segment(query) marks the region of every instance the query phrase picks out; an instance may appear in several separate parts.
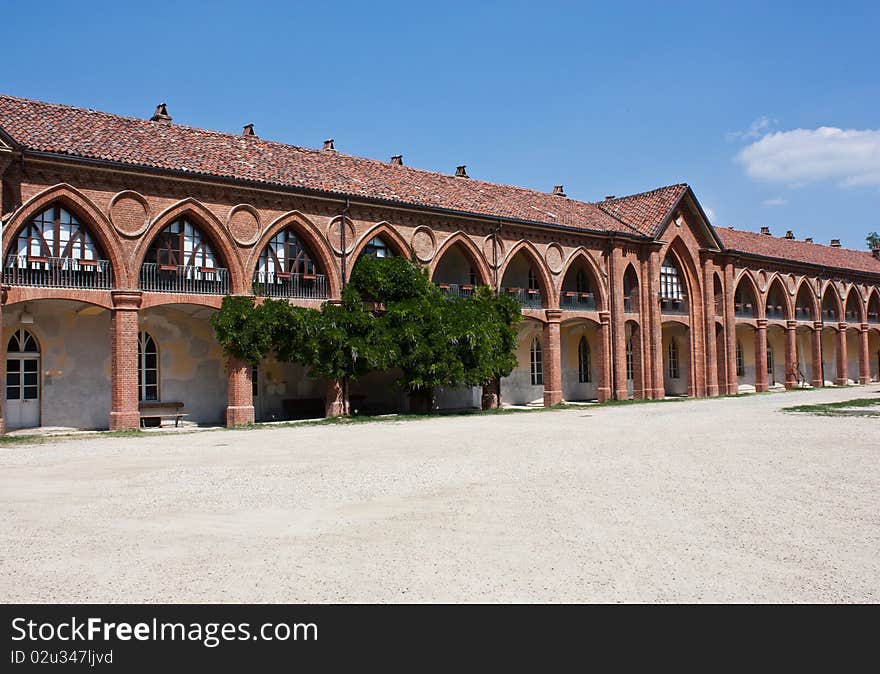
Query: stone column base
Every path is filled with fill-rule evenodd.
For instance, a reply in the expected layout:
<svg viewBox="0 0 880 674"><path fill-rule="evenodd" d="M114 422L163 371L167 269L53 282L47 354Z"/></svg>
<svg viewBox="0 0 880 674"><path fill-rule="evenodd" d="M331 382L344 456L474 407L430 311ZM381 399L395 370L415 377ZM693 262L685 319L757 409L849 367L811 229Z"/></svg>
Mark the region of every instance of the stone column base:
<svg viewBox="0 0 880 674"><path fill-rule="evenodd" d="M553 390L545 390L543 395L544 399L544 406L549 407L561 403L563 400L563 394L561 390L557 391Z"/></svg>
<svg viewBox="0 0 880 674"><path fill-rule="evenodd" d="M707 397L715 397L719 396L719 388L717 384L715 385L711 385L707 386Z"/></svg>
<svg viewBox="0 0 880 674"><path fill-rule="evenodd" d="M859 384L862 385L870 384L871 382L870 376L864 377L866 376L860 376L859 379ZM0 430L1 433L3 431L1 430Z"/></svg>
<svg viewBox="0 0 880 674"><path fill-rule="evenodd" d="M230 428L244 425L253 424L255 419L254 406L227 406L226 411L226 426Z"/></svg>

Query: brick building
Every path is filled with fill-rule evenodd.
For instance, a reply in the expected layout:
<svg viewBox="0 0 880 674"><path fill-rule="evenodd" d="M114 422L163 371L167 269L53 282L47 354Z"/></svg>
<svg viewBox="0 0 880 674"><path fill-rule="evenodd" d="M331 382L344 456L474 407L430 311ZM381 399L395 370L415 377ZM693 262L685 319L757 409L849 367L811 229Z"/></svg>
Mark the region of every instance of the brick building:
<svg viewBox="0 0 880 674"><path fill-rule="evenodd" d="M712 227L691 188L682 184L590 204L566 198L561 185L545 193L468 178L463 165L452 176L409 168L398 155L385 162L338 153L330 140L319 151L259 139L250 124L236 135L176 125L161 104L151 119L137 119L0 95L0 216L3 224L2 319L2 426L8 429L41 425L115 429L137 427L141 411L182 402L192 422L233 424L286 417L326 404L329 414L337 409L338 384L310 379L301 366L268 359L254 369L223 356L207 320L227 293L280 297L311 308L337 296L358 255L416 255L447 294L468 294L481 283L518 297L523 307L517 369L501 383L504 401L519 403L675 395L710 396L771 388L869 383L880 375L880 254L782 237ZM352 392L353 406L366 410L395 409L404 403L387 372L358 382ZM450 407L478 405L479 391L441 391L440 405Z"/></svg>

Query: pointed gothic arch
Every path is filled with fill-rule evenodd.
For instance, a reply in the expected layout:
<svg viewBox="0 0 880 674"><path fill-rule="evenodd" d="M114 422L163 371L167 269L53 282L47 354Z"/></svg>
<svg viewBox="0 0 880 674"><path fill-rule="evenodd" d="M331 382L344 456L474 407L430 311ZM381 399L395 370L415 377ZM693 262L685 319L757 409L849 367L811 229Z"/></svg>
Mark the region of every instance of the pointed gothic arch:
<svg viewBox="0 0 880 674"><path fill-rule="evenodd" d="M362 235L348 256L350 263L347 267L347 272L349 277L358 259L371 241L375 238L380 238L386 245L390 247L394 255L402 257L409 258L411 250L409 245L406 241L388 221L383 221L373 226Z"/></svg>
<svg viewBox="0 0 880 674"><path fill-rule="evenodd" d="M542 305L547 308L554 308L558 306L558 298L555 291L555 285L541 255L532 243L525 240L521 240L509 250L499 271L499 282L504 287L504 279L512 263L521 252L536 274L542 296Z"/></svg>
<svg viewBox="0 0 880 674"><path fill-rule="evenodd" d="M744 270L739 276L734 284L734 298L735 316L741 318L753 318L755 319L764 317L764 311L761 300L763 296L760 292L757 284L754 278L748 270Z"/></svg>
<svg viewBox="0 0 880 674"><path fill-rule="evenodd" d="M825 284L821 297L822 320L838 322L843 320L843 305L836 286L830 281Z"/></svg>
<svg viewBox="0 0 880 674"><path fill-rule="evenodd" d="M597 311L608 310L607 294L600 267L586 248L580 247L569 256L559 276L561 285L561 291L568 290L569 273L576 270L578 264L582 264L589 277L590 286L595 296L595 307ZM573 290L577 291L576 286Z"/></svg>
<svg viewBox="0 0 880 674"><path fill-rule="evenodd" d="M802 321L819 321L821 316L818 302L810 280L805 277L798 283L795 295L795 319ZM806 309L808 313L805 315L804 310Z"/></svg>
<svg viewBox="0 0 880 674"><path fill-rule="evenodd" d="M844 318L847 322L860 324L866 322L866 313L864 300L856 285L852 285L847 292L846 301L844 305L845 309Z"/></svg>
<svg viewBox="0 0 880 674"><path fill-rule="evenodd" d="M784 283L778 274L774 274L768 284L764 304L765 316L787 320L793 320L793 315L792 306L789 294Z"/></svg>
<svg viewBox="0 0 880 674"><path fill-rule="evenodd" d="M483 254L468 235L459 230L448 237L441 245L434 256L429 269L432 280L445 255L457 246L473 266L477 279L476 285L492 285L492 275Z"/></svg>

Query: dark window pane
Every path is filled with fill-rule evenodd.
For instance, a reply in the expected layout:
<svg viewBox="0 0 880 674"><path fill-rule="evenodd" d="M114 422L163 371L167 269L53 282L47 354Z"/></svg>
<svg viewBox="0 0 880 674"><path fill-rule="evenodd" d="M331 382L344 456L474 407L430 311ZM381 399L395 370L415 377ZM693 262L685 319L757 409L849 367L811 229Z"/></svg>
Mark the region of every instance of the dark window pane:
<svg viewBox="0 0 880 674"><path fill-rule="evenodd" d="M145 366L148 369L156 369L157 365L157 355L148 353L144 356Z"/></svg>
<svg viewBox="0 0 880 674"><path fill-rule="evenodd" d="M145 373L145 378L147 386L153 385L157 385L157 372L154 370L147 370Z"/></svg>
<svg viewBox="0 0 880 674"><path fill-rule="evenodd" d="M37 377L37 373L33 372L25 373L24 380L24 386L35 386L38 384Z"/></svg>
<svg viewBox="0 0 880 674"><path fill-rule="evenodd" d="M23 360L24 368L23 368L25 372L37 372L37 361L33 359Z"/></svg>
<svg viewBox="0 0 880 674"><path fill-rule="evenodd" d="M38 348L36 343L32 336L28 334L25 342L24 351L29 352L37 352Z"/></svg>
<svg viewBox="0 0 880 674"><path fill-rule="evenodd" d="M24 394L24 399L36 399L38 396L38 390L36 386L26 386L23 388Z"/></svg>
<svg viewBox="0 0 880 674"><path fill-rule="evenodd" d="M7 372L7 376L6 381L7 386L15 386L19 385L20 381L20 373L16 371L11 372Z"/></svg>
<svg viewBox="0 0 880 674"><path fill-rule="evenodd" d="M158 390L156 386L147 386L145 392L146 396L146 400L151 401L158 401Z"/></svg>
<svg viewBox="0 0 880 674"><path fill-rule="evenodd" d="M7 387L7 394L6 396L8 400L16 400L20 399L20 390L18 386L13 386L11 387Z"/></svg>
<svg viewBox="0 0 880 674"><path fill-rule="evenodd" d="M7 350L14 353L20 351L20 347L19 342L17 335L13 335L8 342L8 346Z"/></svg>

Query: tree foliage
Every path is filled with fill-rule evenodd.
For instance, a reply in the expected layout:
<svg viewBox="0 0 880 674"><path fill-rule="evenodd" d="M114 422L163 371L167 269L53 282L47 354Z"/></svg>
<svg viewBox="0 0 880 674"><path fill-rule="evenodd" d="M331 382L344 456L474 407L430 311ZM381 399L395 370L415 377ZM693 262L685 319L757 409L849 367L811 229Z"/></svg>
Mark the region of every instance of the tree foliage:
<svg viewBox="0 0 880 674"><path fill-rule="evenodd" d="M871 231L866 237L866 242L868 250L873 250L875 247L880 246L880 234L876 231Z"/></svg>
<svg viewBox="0 0 880 674"><path fill-rule="evenodd" d="M272 350L280 360L301 362L309 367L311 376L329 379L354 380L370 372L399 368L402 373L398 383L407 390L417 409L429 409L437 387L480 386L509 374L515 366L516 323L521 317L519 303L507 296L498 297L489 287L479 287L472 298L445 297L416 262L399 257L385 258L362 257L357 263L340 302L326 302L320 310L300 308L281 300L267 300L257 305L252 298L227 297L211 321L220 344L229 353L256 364Z"/></svg>

